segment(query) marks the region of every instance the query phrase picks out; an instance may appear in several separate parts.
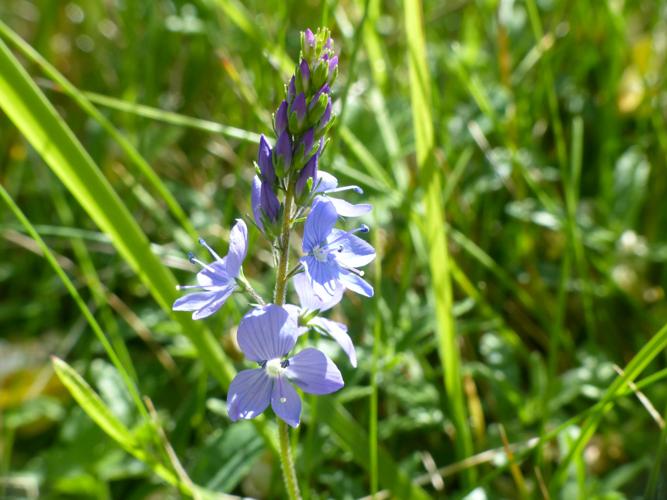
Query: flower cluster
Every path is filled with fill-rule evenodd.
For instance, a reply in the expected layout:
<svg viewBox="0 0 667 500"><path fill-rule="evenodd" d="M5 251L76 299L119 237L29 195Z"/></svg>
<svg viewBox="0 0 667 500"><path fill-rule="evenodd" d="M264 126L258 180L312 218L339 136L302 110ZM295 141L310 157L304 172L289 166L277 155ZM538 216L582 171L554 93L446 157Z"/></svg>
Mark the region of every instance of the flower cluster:
<svg viewBox="0 0 667 500"><path fill-rule="evenodd" d="M238 345L247 359L256 363L258 367L240 371L230 384L227 402L231 420L254 418L270 405L278 417L295 428L300 422L301 400L292 383L309 394L329 394L344 386L341 373L331 359L315 348L306 348L291 354L300 336L315 331L339 343L353 367L357 365L357 355L346 325L320 316L341 301L345 289L371 298L373 289L358 268L370 263L375 257L374 248L355 234L369 232L365 224L349 232L335 227L340 218L361 216L371 211L371 204L353 204L336 196L345 191L363 192L358 186L339 186L335 176L319 170L319 162L327 143L326 134L333 122L331 88L338 73L338 62L328 30L305 31L301 36L301 56L294 74L286 87L286 95L274 115L275 145L262 135L260 140L251 200L254 223L272 244L278 270L274 303L266 303L254 290L242 273L242 264L247 254L248 236L246 223L239 219L231 230L229 252L222 258L203 240L199 241L214 259L209 265L191 255L190 260L202 267L197 274L197 284L178 288L194 290L174 302L174 310L192 312L193 319L201 319L216 313L235 290L248 291L257 304L241 320L237 334ZM295 267L288 271L290 234L304 219L301 257ZM291 280L300 304L285 304L286 280Z"/></svg>

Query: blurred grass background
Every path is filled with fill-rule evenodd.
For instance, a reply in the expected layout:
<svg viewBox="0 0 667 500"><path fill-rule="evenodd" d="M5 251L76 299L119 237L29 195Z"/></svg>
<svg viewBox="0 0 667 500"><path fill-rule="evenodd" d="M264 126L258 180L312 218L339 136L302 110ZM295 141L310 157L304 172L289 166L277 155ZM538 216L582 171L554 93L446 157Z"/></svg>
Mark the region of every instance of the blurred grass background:
<svg viewBox="0 0 667 500"><path fill-rule="evenodd" d="M664 498L667 484L663 454L666 407L664 338L667 243L667 89L665 83L667 5L664 1L472 0L449 1L237 2L233 0L68 2L5 0L0 4L0 36L46 95L152 244L152 250L183 284L192 278L185 254L197 250L193 234L200 234L222 250L233 218L250 213L249 192L258 133L266 133L298 53L299 30L329 25L342 55L336 93L339 118L322 166L346 183L361 184L376 209L368 222L382 261L369 275L379 293L372 303L350 295L334 314L348 325L360 353L359 368L353 370L336 349L322 340L342 369L347 387L332 397L309 399L296 453L303 492L309 498L358 498L380 489L382 497L407 498L407 493L393 488L392 466L422 488L411 493L442 498ZM0 182L48 245L101 326L128 374L154 403L160 424L191 481L211 492L278 498L284 494L277 461L261 425L229 423L224 406L224 371L212 378L187 323L173 322L129 262L8 117L0 113ZM54 375L49 355L61 357L82 375L134 437L142 434L142 418L115 367L32 236L3 203L0 222L0 498L168 498L181 494L157 478L154 467L128 455L85 414ZM206 323L229 359L242 368L232 333L248 303L240 297ZM103 120L95 119L11 39L13 30L98 107ZM245 272L263 293L273 287L269 249L254 231ZM619 369L639 385L640 397L618 376Z"/></svg>

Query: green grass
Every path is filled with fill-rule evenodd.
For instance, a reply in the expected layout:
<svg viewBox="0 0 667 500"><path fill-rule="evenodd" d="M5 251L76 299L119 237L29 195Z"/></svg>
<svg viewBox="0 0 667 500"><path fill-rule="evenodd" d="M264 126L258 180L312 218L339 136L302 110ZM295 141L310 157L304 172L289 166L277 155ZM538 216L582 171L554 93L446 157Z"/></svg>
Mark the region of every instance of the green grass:
<svg viewBox="0 0 667 500"><path fill-rule="evenodd" d="M664 35L667 15L663 2L477 2L365 1L308 3L211 0L105 3L8 0L0 3L0 454L0 497L80 498L211 497L217 493L282 498L273 415L250 424L231 424L222 405L230 378L245 366L232 335L249 302L240 297L204 323L170 311L177 283L192 279L185 254L197 250L197 234L224 250L231 221L250 212L249 191L259 134L270 132L271 116L298 55L298 31L328 24L342 53L336 93L339 116L321 166L347 183L359 184L374 207L371 237L381 259L367 270L377 293L371 302L348 297L333 314L349 325L360 361L355 370L332 348L347 385L336 395L307 399L295 456L306 498L358 498L377 493L379 498L463 498L476 489L488 498L543 498L542 486L555 498L661 498L665 479L665 432L644 405L646 400L661 414L667 406L666 369L667 131ZM261 293L272 288L271 253L253 229L245 275ZM502 428L512 448L513 462L505 458Z"/></svg>

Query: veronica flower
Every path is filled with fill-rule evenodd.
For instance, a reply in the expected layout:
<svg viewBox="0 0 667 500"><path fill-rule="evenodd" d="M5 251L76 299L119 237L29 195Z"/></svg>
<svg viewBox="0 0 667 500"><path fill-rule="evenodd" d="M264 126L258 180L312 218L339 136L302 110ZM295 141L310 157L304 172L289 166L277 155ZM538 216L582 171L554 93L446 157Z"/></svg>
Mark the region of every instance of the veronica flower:
<svg viewBox="0 0 667 500"><path fill-rule="evenodd" d="M239 326L237 336L238 344L247 358L258 363L260 368L244 370L238 373L229 386L227 401L229 415L232 421L240 419L251 419L262 413L270 403L277 416L294 428L299 425L301 411L301 399L291 384L295 384L305 392L312 394L328 394L336 391L343 387L344 383L340 372L334 363L322 352L313 348L306 348L290 358L285 357L292 350L300 333L297 317L280 306L271 304L253 310L244 317Z"/></svg>
<svg viewBox="0 0 667 500"><path fill-rule="evenodd" d="M361 277L363 273L356 268L370 263L375 257L375 252L371 245L354 235L355 232L368 232L368 227L363 225L354 231L348 232L333 228L339 216L333 203L325 197L316 197L305 223L302 249L306 255L300 259L315 294L321 298L334 295L340 286L370 298L373 294L373 287Z"/></svg>
<svg viewBox="0 0 667 500"><path fill-rule="evenodd" d="M198 240L211 254L215 260L210 264L204 263L191 254L190 261L200 265L203 269L196 274L197 285L179 286L179 290L194 289L198 291L186 295L176 300L173 305L173 311L193 311L192 318L196 320L210 316L220 308L237 287L236 278L240 272L242 264L247 252L247 227L243 220L238 219L230 233L229 253L223 259L202 239Z"/></svg>
<svg viewBox="0 0 667 500"><path fill-rule="evenodd" d="M316 295L307 277L304 273L300 273L293 278L294 286L300 301L300 307L286 304L285 308L292 311L296 315L306 319L306 326L314 327L318 331L323 334L330 337L339 344L348 357L353 367L357 367L357 361L356 352L352 341L347 331L347 325L318 316L312 316L313 313L317 313L325 311L333 307L341 301L344 289L343 287L339 287L332 296L328 296L323 299Z"/></svg>
<svg viewBox="0 0 667 500"><path fill-rule="evenodd" d="M337 198L329 195L345 191L352 190L363 195L363 190L358 186L354 185L338 187L338 181L334 176L326 172L320 170L315 172L317 177L313 183L314 187L314 192L322 195L326 195L328 200L332 203L338 215L344 217L355 217L364 215L368 213L372 210L372 206L366 203L360 204L352 204L342 199Z"/></svg>

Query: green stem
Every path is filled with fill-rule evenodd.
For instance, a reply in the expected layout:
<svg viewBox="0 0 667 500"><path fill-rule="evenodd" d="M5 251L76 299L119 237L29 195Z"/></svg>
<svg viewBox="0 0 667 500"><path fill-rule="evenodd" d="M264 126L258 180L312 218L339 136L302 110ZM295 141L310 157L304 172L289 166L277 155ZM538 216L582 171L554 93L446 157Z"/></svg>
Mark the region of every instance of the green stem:
<svg viewBox="0 0 667 500"><path fill-rule="evenodd" d="M288 183L288 187L285 198L282 227L279 239L279 252L278 267L274 297L275 304L279 305L283 305L285 301L287 278L289 263L289 250L291 227L291 213L293 208L294 188L291 178Z"/></svg>
<svg viewBox="0 0 667 500"><path fill-rule="evenodd" d="M289 248L292 223L292 214L294 198L294 186L290 178L288 182L288 187L285 198L282 227L278 245L279 249L278 267L274 297L274 302L277 306L285 304L286 290L286 286L288 279L289 257ZM288 425L283 421L278 419L280 453L280 457L283 475L288 495L291 500L301 500L290 444Z"/></svg>

